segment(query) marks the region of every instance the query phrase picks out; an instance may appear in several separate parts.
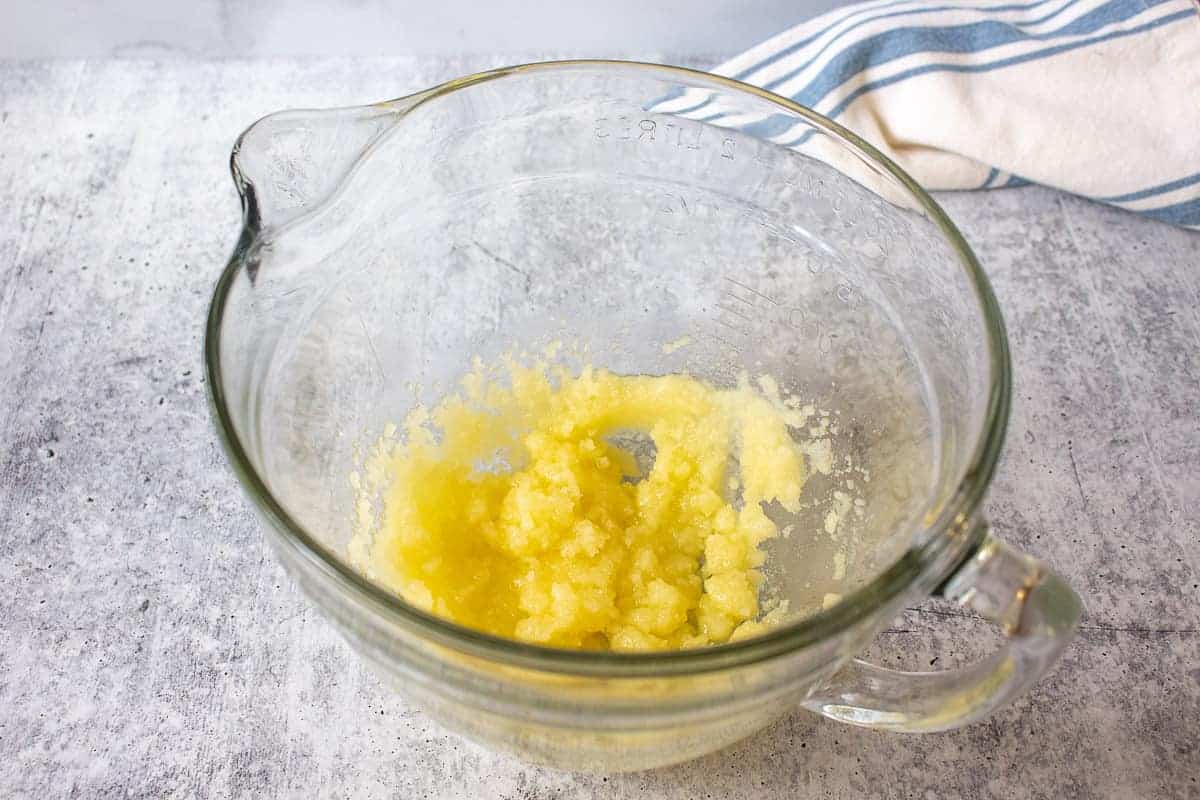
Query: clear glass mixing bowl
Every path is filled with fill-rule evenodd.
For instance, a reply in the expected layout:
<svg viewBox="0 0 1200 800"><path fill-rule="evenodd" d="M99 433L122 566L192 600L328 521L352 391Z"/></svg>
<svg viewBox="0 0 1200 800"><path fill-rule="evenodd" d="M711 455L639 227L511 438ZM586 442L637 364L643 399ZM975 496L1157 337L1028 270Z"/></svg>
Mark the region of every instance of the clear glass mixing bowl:
<svg viewBox="0 0 1200 800"><path fill-rule="evenodd" d="M1010 375L1004 330L992 291L967 245L933 200L886 158L837 124L775 95L731 80L678 68L618 62L559 62L516 67L466 77L405 98L366 107L274 113L252 126L238 141L231 164L245 209L242 236L216 288L208 323L205 354L217 428L276 553L306 593L383 679L449 727L536 761L571 769L632 770L685 760L743 737L799 705L844 722L903 731L940 730L976 720L1026 688L1052 665L1072 634L1081 609L1077 597L1054 574L991 538L978 510L1001 447L1009 405ZM627 375L685 371L725 387L742 372L772 375L785 391L835 413L834 458L854 460L871 478L856 487L865 513L850 516L849 547L835 573L819 529L836 485L811 482L813 500L791 537L769 543L767 586L797 609L791 620L754 639L703 649L647 654L566 651L503 640L425 614L354 571L345 557L355 499L349 478L362 447L417 402L434 402L479 357L538 348L556 338L587 349L590 363ZM998 653L973 667L933 673L897 673L853 658L900 610L938 591L1001 625L1008 638Z"/></svg>

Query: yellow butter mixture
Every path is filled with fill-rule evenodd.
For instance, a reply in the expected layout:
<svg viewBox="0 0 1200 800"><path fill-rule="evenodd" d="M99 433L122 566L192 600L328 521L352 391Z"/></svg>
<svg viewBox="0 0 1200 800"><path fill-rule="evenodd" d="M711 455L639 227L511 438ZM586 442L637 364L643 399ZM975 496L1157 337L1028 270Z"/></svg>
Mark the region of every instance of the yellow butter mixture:
<svg viewBox="0 0 1200 800"><path fill-rule="evenodd" d="M792 435L812 412L781 401L776 384L767 377L723 390L686 375L620 375L588 367L579 372L509 362L503 375L477 368L457 392L431 408L412 411L398 435L384 440L356 480L360 496L359 520L350 555L360 569L416 606L461 624L509 638L558 647L635 651L703 646L757 633L770 623L771 614L760 615L761 543L779 533L763 507L774 501L785 511L797 511L806 476L805 457ZM374 498L365 486L381 489Z"/></svg>

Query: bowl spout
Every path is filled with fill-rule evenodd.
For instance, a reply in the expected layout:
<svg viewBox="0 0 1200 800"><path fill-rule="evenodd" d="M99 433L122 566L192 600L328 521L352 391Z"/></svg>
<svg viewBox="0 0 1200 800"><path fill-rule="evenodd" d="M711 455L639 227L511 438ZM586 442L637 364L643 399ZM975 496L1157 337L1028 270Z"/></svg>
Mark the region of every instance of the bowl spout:
<svg viewBox="0 0 1200 800"><path fill-rule="evenodd" d="M231 155L231 168L235 184L241 197L247 233L256 234L265 229L280 227L312 210L331 196L354 166L370 147L412 105L401 100L385 104L321 110L296 110L273 113L257 121L239 136Z"/></svg>

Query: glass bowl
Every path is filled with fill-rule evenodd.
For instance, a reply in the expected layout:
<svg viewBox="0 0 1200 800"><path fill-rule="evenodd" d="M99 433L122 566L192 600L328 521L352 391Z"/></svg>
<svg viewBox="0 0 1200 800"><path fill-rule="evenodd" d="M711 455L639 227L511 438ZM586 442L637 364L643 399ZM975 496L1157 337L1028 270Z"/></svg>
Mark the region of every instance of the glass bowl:
<svg viewBox="0 0 1200 800"><path fill-rule="evenodd" d="M935 202L902 171L853 133L785 99L736 81L680 68L637 63L580 61L533 64L471 75L404 98L363 107L275 113L254 124L237 140L231 168L243 201L245 226L216 288L207 324L206 365L217 430L273 549L305 593L382 679L444 724L480 741L556 767L598 771L642 769L688 759L736 741L800 705L843 722L901 731L942 730L976 720L1021 692L1052 666L1075 630L1080 601L1052 572L994 539L978 510L1002 445L1009 405L1010 371L1004 329L992 290L966 243ZM767 585L798 612L760 637L674 653L563 651L499 638L426 614L354 570L346 555L355 500L351 479L364 447L417 402L433 403L480 358L539 347L566 340L592 363L622 374L688 373L725 387L743 373L770 374L786 392L828 410L838 424L831 456L857 464L862 515L853 515L846 535L853 544L834 568L820 536L796 535L769 543ZM1002 626L1007 641L992 657L970 667L933 673L898 673L853 658L903 608L938 592ZM814 483L814 501L796 529L817 531L838 485Z"/></svg>

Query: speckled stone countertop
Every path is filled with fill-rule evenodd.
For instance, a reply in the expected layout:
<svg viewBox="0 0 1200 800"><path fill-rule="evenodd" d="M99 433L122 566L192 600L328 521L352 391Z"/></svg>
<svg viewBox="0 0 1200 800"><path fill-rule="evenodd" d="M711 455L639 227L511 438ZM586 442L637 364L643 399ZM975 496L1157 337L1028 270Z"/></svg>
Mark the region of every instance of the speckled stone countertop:
<svg viewBox="0 0 1200 800"><path fill-rule="evenodd" d="M944 735L905 736L848 728L800 711L734 748L679 767L624 776L575 776L527 766L449 735L381 687L297 593L271 558L213 437L201 377L201 324L214 280L234 241L240 212L226 168L231 141L250 121L274 109L359 103L395 96L499 61L485 58L385 61L99 62L0 65L0 795L8 797L134 797L659 798L1200 798L1200 236L1036 188L941 197L994 280L1009 326L1016 372L1015 404L1006 454L988 505L1000 535L1059 569L1084 596L1088 614L1061 667L1027 696L984 723ZM868 655L898 666L952 665L985 653L997 643L991 626L940 604L903 613Z"/></svg>

